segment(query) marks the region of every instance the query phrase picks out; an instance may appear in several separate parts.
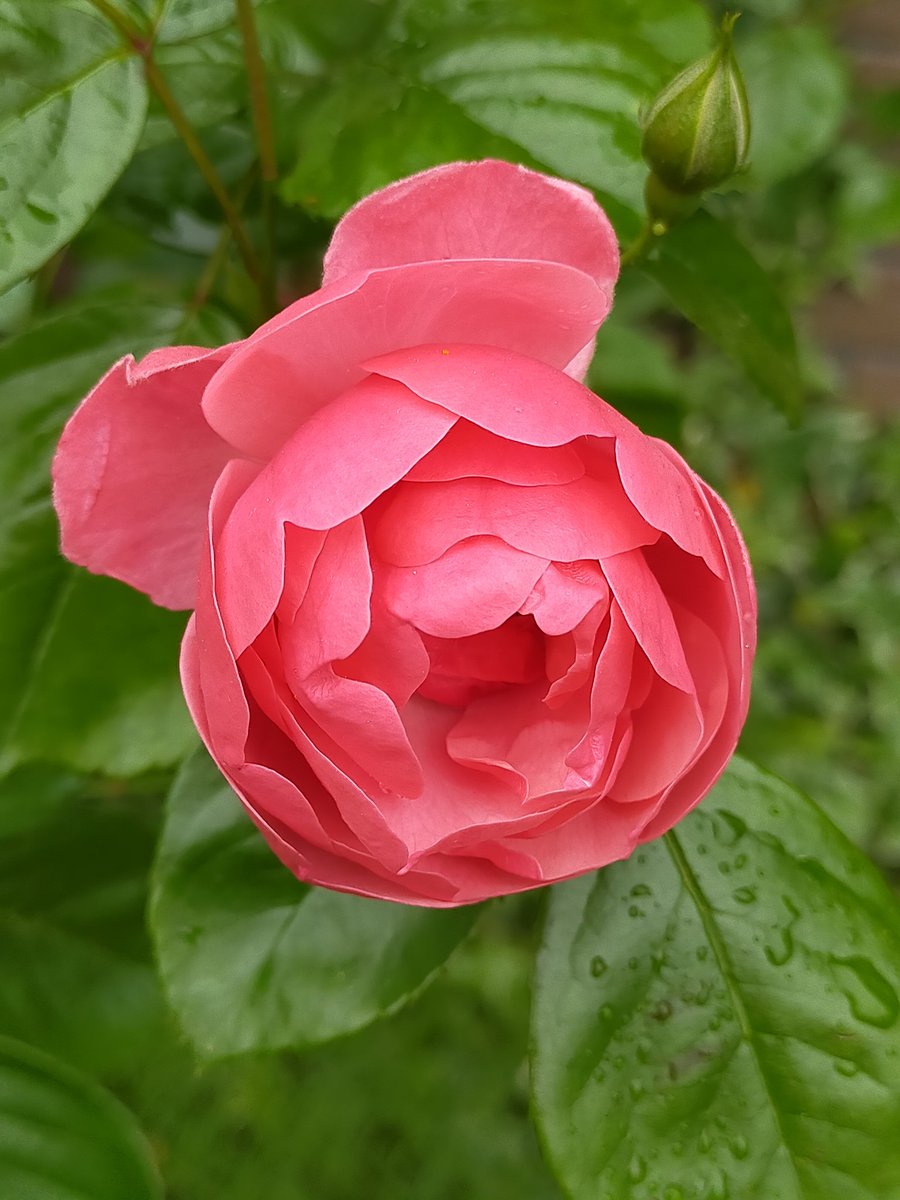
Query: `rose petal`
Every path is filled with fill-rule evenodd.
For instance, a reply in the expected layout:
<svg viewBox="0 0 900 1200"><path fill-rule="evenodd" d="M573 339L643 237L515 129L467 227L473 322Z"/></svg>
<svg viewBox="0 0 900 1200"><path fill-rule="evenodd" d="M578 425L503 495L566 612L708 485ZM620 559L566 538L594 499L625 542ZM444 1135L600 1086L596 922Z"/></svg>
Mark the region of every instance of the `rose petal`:
<svg viewBox="0 0 900 1200"><path fill-rule="evenodd" d="M378 591L374 591L371 605L371 624L368 632L358 648L345 658L334 663L335 672L345 677L371 683L389 696L399 711L426 679L430 669L430 659L419 632L410 624L397 618L385 605Z"/></svg>
<svg viewBox="0 0 900 1200"><path fill-rule="evenodd" d="M374 498L394 483L445 434L456 419L388 380L373 379L364 381L306 423L241 496L224 529L219 550L219 585L230 643L237 656L250 645L272 615L284 592L284 603L296 608L314 557L322 545L321 533L362 512ZM298 527L287 535L297 554L289 579L285 580L285 525Z"/></svg>
<svg viewBox="0 0 900 1200"><path fill-rule="evenodd" d="M561 369L593 335L606 312L604 296L589 277L571 267L556 264L500 261L423 263L350 276L293 306L243 344L204 395L203 406L208 422L223 438L250 456L269 459L311 415L363 378L366 360L402 346L414 346L446 338L451 342L486 343L528 353Z"/></svg>
<svg viewBox="0 0 900 1200"><path fill-rule="evenodd" d="M540 362L528 347L453 343L449 338L439 344L419 345L368 359L363 364L366 370L401 382L418 395L461 416L481 427L507 439L535 446L560 446L586 436L608 437L641 435L634 425L581 384L566 375L548 360Z"/></svg>
<svg viewBox="0 0 900 1200"><path fill-rule="evenodd" d="M574 562L551 562L536 583L520 612L533 614L537 624L548 635L556 636L572 631L598 603L608 599L609 588L598 564L587 559Z"/></svg>
<svg viewBox="0 0 900 1200"><path fill-rule="evenodd" d="M614 596L637 640L655 670L666 682L684 692L693 692L693 683L672 613L665 595L641 550L636 549L605 558L601 565Z"/></svg>
<svg viewBox="0 0 900 1200"><path fill-rule="evenodd" d="M196 724L208 747L219 765L239 765L245 761L245 750L250 724L250 712L233 653L228 644L214 587L217 566L215 547L227 517L257 469L252 464L234 459L225 467L214 487L209 507L206 551L201 560L197 607L182 646L181 666L183 689Z"/></svg>
<svg viewBox="0 0 900 1200"><path fill-rule="evenodd" d="M414 566L435 561L456 543L482 534L498 538L520 550L545 559L571 561L587 558L604 558L654 542L660 535L641 518L624 494L616 478L592 479L586 477L564 485L521 488L490 479L464 479L432 484L399 484L392 494L377 523L371 544L381 560L400 566Z"/></svg>
<svg viewBox="0 0 900 1200"><path fill-rule="evenodd" d="M109 575L147 593L157 604L176 609L192 608L197 594L197 576L206 530L206 513L214 483L234 451L208 426L199 403L204 389L234 350L228 345L215 351L181 346L153 352L138 365L130 356L117 363L85 398L64 429L53 464L54 500L61 527L63 555L94 572Z"/></svg>
<svg viewBox="0 0 900 1200"><path fill-rule="evenodd" d="M364 526L361 517L354 517L328 532L311 572L305 595L292 623L278 622L278 645L288 681L302 680L318 669L350 655L359 647L369 630L372 577Z"/></svg>
<svg viewBox="0 0 900 1200"><path fill-rule="evenodd" d="M700 502L696 492L698 481L690 469L671 447L656 439L640 436L616 440L616 457L623 486L637 509L652 526L667 534L687 553L703 558L712 571L721 577L725 571L722 551L715 530Z"/></svg>
<svg viewBox="0 0 900 1200"><path fill-rule="evenodd" d="M610 299L619 268L618 241L606 215L586 189L506 162L488 160L474 163L450 163L401 180L363 199L340 220L325 258L324 279L326 283L357 270L438 259L539 259L572 265L594 277Z"/></svg>
<svg viewBox="0 0 900 1200"><path fill-rule="evenodd" d="M569 483L585 475L585 465L572 446L536 447L498 437L464 420L459 420L436 447L411 468L406 477L410 482L430 482L483 476L522 486Z"/></svg>
<svg viewBox="0 0 900 1200"><path fill-rule="evenodd" d="M422 632L443 638L464 637L496 628L516 612L548 565L548 560L516 550L496 537L474 536L452 545L437 559L416 567L400 567L385 563L378 576L385 603L396 616L411 623Z"/></svg>

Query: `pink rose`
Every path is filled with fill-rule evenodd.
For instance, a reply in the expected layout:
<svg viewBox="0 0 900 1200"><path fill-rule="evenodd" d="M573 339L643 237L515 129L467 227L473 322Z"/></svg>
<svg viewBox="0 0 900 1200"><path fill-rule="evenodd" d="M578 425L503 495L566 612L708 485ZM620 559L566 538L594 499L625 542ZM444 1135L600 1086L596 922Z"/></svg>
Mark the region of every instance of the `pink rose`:
<svg viewBox="0 0 900 1200"><path fill-rule="evenodd" d="M170 608L194 608L183 642L181 676L190 711L207 747L279 858L302 880L368 896L434 906L463 904L564 879L619 859L671 827L707 793L733 751L746 713L755 631L755 599L746 551L727 508L668 445L648 437L578 382L611 302L619 255L610 223L586 190L503 162L446 165L395 184L361 202L339 224L325 261L325 283L241 342L215 350L175 347L117 363L82 403L65 429L53 467L64 554L79 564L125 581Z"/></svg>

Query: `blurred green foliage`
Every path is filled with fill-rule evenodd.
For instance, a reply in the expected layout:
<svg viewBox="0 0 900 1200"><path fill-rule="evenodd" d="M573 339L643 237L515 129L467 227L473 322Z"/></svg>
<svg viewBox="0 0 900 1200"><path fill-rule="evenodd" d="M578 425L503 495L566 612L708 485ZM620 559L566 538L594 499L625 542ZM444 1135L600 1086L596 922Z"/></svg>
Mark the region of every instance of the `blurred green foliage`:
<svg viewBox="0 0 900 1200"><path fill-rule="evenodd" d="M0 703L0 1033L33 1045L105 1083L131 1107L148 1135L173 1200L302 1199L547 1200L560 1194L541 1161L527 1112L527 1007L541 898L504 901L485 911L438 981L406 1011L342 1041L299 1054L250 1055L199 1067L165 1005L144 926L149 871L175 766L195 745L178 700L176 653L182 618L160 613L116 584L91 579L57 559L47 468L64 417L114 358L172 340L212 345L253 329L262 307L215 202L159 99L112 26L110 13L155 39L154 60L237 207L254 246L262 246L267 225L233 0L0 0L0 66L15 82L0 104L0 264L8 290L0 294L0 640L5 688ZM747 537L759 586L762 636L743 751L812 795L897 885L900 880L900 555L900 423L860 408L815 337L815 304L831 287L865 287L868 251L900 236L900 170L885 149L900 133L899 93L862 89L835 37L841 6L791 0L748 0L735 34L755 124L750 171L620 282L615 311L601 332L589 382L647 430L669 439L727 499ZM446 159L496 155L559 173L593 187L626 242L641 225L640 108L674 72L707 49L724 5L682 0L338 0L323 6L259 0L255 8L274 115L281 178L274 200L281 301L314 289L332 221L371 188Z"/></svg>

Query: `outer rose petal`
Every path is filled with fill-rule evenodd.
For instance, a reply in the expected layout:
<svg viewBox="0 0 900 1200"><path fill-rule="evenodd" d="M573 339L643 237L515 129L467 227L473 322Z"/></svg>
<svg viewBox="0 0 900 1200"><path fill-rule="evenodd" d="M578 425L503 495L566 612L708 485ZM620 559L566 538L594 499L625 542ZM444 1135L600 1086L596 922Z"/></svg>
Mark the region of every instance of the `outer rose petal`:
<svg viewBox="0 0 900 1200"><path fill-rule="evenodd" d="M360 201L338 224L325 259L324 284L354 271L429 260L503 258L537 259L569 264L591 275L610 297L619 269L618 245L611 224L590 193L582 187L502 161L490 160L472 163L454 163L424 171L389 186Z"/></svg>
<svg viewBox="0 0 900 1200"><path fill-rule="evenodd" d="M54 501L61 525L63 555L96 573L107 574L149 594L154 602L176 610L193 607L197 592L197 574L205 533L206 513L213 485L234 451L208 426L199 404L204 388L233 350L229 345L213 351L184 346L155 351L137 365L130 356L117 363L87 396L66 425L53 463Z"/></svg>
<svg viewBox="0 0 900 1200"><path fill-rule="evenodd" d="M252 457L269 458L308 418L365 376L365 360L393 350L437 341L489 344L528 354L561 370L594 334L606 312L606 298L591 278L574 268L553 262L491 260L420 263L349 276L292 306L245 341L205 394L202 406L211 425L230 443Z"/></svg>

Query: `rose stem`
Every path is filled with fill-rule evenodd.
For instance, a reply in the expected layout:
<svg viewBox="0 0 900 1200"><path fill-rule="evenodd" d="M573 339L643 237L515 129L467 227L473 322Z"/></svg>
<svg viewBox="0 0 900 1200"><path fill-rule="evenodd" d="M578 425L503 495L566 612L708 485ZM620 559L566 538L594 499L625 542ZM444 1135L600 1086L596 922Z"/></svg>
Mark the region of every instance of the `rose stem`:
<svg viewBox="0 0 900 1200"><path fill-rule="evenodd" d="M262 297L270 316L277 310L276 277L275 217L273 190L278 174L271 109L266 86L265 69L261 54L252 0L235 0L236 14L242 40L252 115L258 150L262 180L262 208L266 243L263 284L265 293Z"/></svg>
<svg viewBox="0 0 900 1200"><path fill-rule="evenodd" d="M220 206L248 272L262 298L263 274L260 264L233 203L218 172L206 153L184 112L161 73L153 57L153 41L135 28L106 0L90 0L93 6L113 24L131 49L141 57L148 86L156 94L172 124Z"/></svg>

